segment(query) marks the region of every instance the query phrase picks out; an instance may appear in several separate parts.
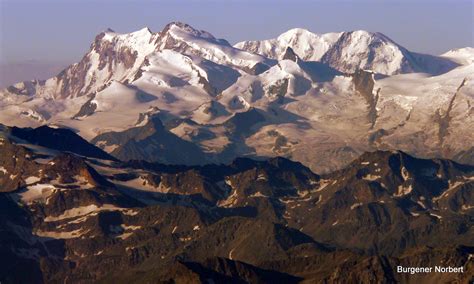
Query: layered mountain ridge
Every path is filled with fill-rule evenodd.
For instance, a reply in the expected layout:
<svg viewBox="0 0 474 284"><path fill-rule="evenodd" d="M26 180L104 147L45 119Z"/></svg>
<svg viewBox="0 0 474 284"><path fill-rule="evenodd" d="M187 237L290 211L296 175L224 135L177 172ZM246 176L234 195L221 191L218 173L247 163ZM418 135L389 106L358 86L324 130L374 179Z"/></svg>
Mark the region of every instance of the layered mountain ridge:
<svg viewBox="0 0 474 284"><path fill-rule="evenodd" d="M378 151L364 154L342 170L320 176L301 164L280 157L262 161L240 158L227 165L175 166L139 161L124 162L96 157L98 149L92 146L66 148L71 141L84 141L78 135L70 132L68 142L57 138L55 143L36 140L31 129L0 128L0 189L0 225L0 281L5 282L150 282L203 283L214 281L245 283L355 282L360 283L431 283L435 281L467 283L474 278L473 256L474 167L458 164L449 160L416 158L399 151ZM445 266L462 267L465 273L425 274L396 274L397 265L427 267L441 264ZM64 131L48 128L51 135L64 135Z"/></svg>
<svg viewBox="0 0 474 284"><path fill-rule="evenodd" d="M383 150L402 150L415 156L447 158L470 164L474 163L472 148L473 133L474 121L472 116L474 55L471 48L450 51L442 56L421 55L407 50L382 34L359 31L317 35L302 29L291 30L272 40L240 43L233 45L184 23L169 23L162 31L155 33L146 28L129 34L120 34L107 30L96 37L89 51L79 63L73 64L55 77L44 81L23 82L0 91L0 122L11 126L34 127L45 125L68 128L120 159L143 159L172 164L228 163L237 157L246 156L256 158L283 156L299 161L319 172L326 172L341 168L366 151ZM166 155L173 143L181 144L193 158Z"/></svg>

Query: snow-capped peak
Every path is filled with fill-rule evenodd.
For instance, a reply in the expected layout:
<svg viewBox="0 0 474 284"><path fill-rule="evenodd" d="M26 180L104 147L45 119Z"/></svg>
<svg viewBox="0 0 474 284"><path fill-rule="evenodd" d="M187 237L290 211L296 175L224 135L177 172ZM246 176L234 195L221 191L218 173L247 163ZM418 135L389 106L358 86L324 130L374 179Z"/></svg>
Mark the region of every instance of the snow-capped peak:
<svg viewBox="0 0 474 284"><path fill-rule="evenodd" d="M393 44L397 44L395 42L388 37L382 33L378 32L373 32L365 30L353 30L355 31L343 32L343 34L349 34L354 37L364 38L373 39L379 40L383 42L389 42Z"/></svg>
<svg viewBox="0 0 474 284"><path fill-rule="evenodd" d="M133 34L138 37L139 36L149 36L153 35L153 32L147 27L145 27L137 31L130 33Z"/></svg>
<svg viewBox="0 0 474 284"><path fill-rule="evenodd" d="M189 25L181 22L172 22L168 24L167 24L163 30L162 32L163 34L168 33L178 37L187 37L191 36L195 37L208 39L215 40L214 36L208 32L201 30L196 29Z"/></svg>
<svg viewBox="0 0 474 284"><path fill-rule="evenodd" d="M234 45L235 47L256 53L261 54L274 59L281 58L286 51L287 47L291 47L296 54L297 55L304 60L309 61L319 61L326 52L334 43L339 37L340 33L329 33L320 35L301 28L294 28L282 34L274 39L259 41L248 41L240 42Z"/></svg>
<svg viewBox="0 0 474 284"><path fill-rule="evenodd" d="M459 48L450 50L447 52L441 55L443 57L448 58L460 64L465 65L473 64L474 62L474 47L466 47L462 48Z"/></svg>
<svg viewBox="0 0 474 284"><path fill-rule="evenodd" d="M144 49L149 50L152 43L150 41L154 34L148 27L146 27L134 32L121 34L113 31L109 28L104 32L99 35L95 38L104 41L112 42L119 45L123 46L124 45L133 48L139 52Z"/></svg>
<svg viewBox="0 0 474 284"><path fill-rule="evenodd" d="M348 72L353 72L358 69L367 69L372 70L378 73L389 75L400 73L414 72L417 66L409 61L408 51L401 47L384 35L380 33L374 33L362 30L347 32L342 33L338 39L323 57L322 61L329 64L336 69Z"/></svg>
<svg viewBox="0 0 474 284"><path fill-rule="evenodd" d="M302 28L294 28L285 32L280 35L276 38L280 41L283 41L290 42L300 38L305 38L309 39L310 38L317 38L318 36L314 33Z"/></svg>
<svg viewBox="0 0 474 284"><path fill-rule="evenodd" d="M174 22L167 25L160 34L160 50L167 49L171 49L184 54L198 56L210 61L220 64L224 64L239 67L246 71L251 69L257 64L268 60L262 56L254 54L234 48L225 40L217 39L211 34L205 31L195 29L189 25L177 22Z"/></svg>
<svg viewBox="0 0 474 284"><path fill-rule="evenodd" d="M104 40L108 41L112 41L117 35L120 35L113 30L114 29L108 28L106 30L98 35L97 35L96 39Z"/></svg>

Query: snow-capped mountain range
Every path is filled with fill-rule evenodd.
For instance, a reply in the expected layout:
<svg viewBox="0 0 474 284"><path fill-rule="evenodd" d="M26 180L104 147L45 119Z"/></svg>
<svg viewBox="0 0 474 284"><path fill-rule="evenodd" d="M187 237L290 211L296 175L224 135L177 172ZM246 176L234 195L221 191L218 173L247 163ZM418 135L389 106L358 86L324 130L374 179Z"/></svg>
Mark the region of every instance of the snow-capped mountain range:
<svg viewBox="0 0 474 284"><path fill-rule="evenodd" d="M359 69L370 70L376 73L387 75L421 72L435 75L444 73L457 65L445 58L411 52L399 45L383 34L367 32L362 30L338 33L315 34L303 29L293 29L274 39L259 41L246 41L238 43L234 47L264 55L270 58L280 59L289 45L304 61L319 61L325 63L338 70L345 72L353 72Z"/></svg>
<svg viewBox="0 0 474 284"><path fill-rule="evenodd" d="M474 49L469 47L450 51L440 56L425 55L408 51L383 34L362 31L322 34L315 34L303 29L292 29L275 39L241 42L233 46L226 41L182 23L170 23L162 31L155 33L146 28L129 34L120 34L108 30L97 35L89 51L81 61L70 66L55 77L47 80L22 82L0 91L0 123L12 126L35 127L45 124L73 129L83 137L120 159L145 159L170 163L190 163L227 162L238 156L268 157L285 156L308 165L319 172L339 168L366 151L381 149L402 150L421 157L440 157L453 159L466 163L474 163L474 115ZM181 147L177 158L168 152L176 145Z"/></svg>

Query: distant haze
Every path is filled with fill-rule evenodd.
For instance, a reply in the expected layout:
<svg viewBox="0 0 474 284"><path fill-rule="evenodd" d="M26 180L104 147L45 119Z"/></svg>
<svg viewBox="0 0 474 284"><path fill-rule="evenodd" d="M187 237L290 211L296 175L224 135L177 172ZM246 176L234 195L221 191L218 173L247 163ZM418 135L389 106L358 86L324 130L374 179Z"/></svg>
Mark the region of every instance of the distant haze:
<svg viewBox="0 0 474 284"><path fill-rule="evenodd" d="M9 86L17 82L35 79L44 79L52 77L58 74L62 70L66 67L72 62L62 62L44 61L26 60L28 61L8 62L0 62L0 88Z"/></svg>
<svg viewBox="0 0 474 284"><path fill-rule="evenodd" d="M224 38L233 43L243 40L249 40L273 38L289 29L297 27L304 28L316 33L357 30L380 31L410 50L430 54L440 54L450 49L474 45L474 0L455 1L430 1L426 0L380 1L372 0L354 1L191 1L140 1L40 0L0 0L0 88L15 82L35 78L43 79L51 76L70 63L78 61L87 51L95 35L109 27L120 33L131 32L147 26L154 32L159 31L170 21L181 21L189 24L196 28L205 30L220 38Z"/></svg>

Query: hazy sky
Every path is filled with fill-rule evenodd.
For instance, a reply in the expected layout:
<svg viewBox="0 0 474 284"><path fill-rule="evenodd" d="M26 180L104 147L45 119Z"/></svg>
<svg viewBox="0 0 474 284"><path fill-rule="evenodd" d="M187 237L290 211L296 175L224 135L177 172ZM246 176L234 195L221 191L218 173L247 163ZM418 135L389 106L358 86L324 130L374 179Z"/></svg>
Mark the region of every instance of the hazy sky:
<svg viewBox="0 0 474 284"><path fill-rule="evenodd" d="M214 1L138 1L42 0L0 0L1 20L0 63L33 60L41 62L71 62L79 60L88 49L95 35L109 27L118 32L129 32L148 26L153 31L160 31L169 21L180 21L185 22L197 28L206 30L218 37L225 38L232 43L247 39L263 39L275 37L290 28L301 27L319 33L362 29L382 32L410 50L434 54L439 54L455 47L473 46L474 30L474 0L452 0L448 1L416 0L314 1L284 1L280 0L266 1L234 1L230 0Z"/></svg>

